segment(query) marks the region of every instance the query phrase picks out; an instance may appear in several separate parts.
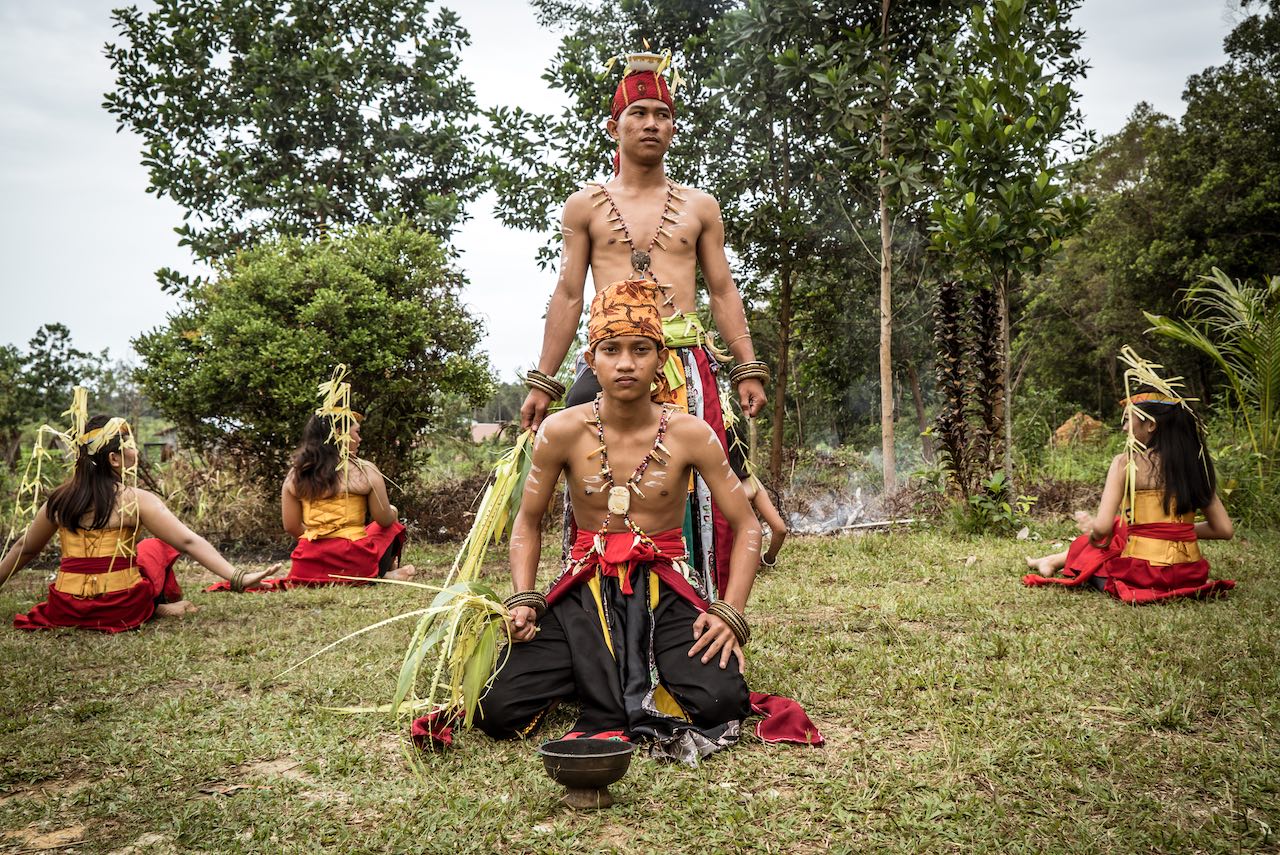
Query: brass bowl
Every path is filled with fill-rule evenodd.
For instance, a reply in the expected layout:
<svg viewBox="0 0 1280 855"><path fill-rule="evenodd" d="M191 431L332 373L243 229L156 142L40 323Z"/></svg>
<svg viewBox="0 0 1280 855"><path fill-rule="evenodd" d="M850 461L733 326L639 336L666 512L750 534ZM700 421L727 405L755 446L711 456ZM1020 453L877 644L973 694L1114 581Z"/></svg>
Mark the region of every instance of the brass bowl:
<svg viewBox="0 0 1280 855"><path fill-rule="evenodd" d="M628 770L635 744L616 740L583 738L549 741L538 748L548 776L565 787L567 791L562 800L566 805L578 809L589 809L609 807L614 803L607 787L622 778Z"/></svg>

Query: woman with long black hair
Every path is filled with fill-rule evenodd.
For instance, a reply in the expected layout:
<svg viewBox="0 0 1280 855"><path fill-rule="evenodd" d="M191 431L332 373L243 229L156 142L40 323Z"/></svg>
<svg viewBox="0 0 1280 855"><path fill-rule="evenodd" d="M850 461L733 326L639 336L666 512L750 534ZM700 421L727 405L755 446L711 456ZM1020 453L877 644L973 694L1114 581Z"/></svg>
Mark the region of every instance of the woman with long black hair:
<svg viewBox="0 0 1280 855"><path fill-rule="evenodd" d="M288 577L265 586L287 588L301 585L362 584L374 578L409 580L416 574L413 565L398 565L406 535L404 525L399 522L397 508L389 502L384 476L374 464L357 456L360 440L360 417L355 414L346 430L335 430L334 417L315 413L309 417L281 491L282 522L286 531L298 539Z"/></svg>
<svg viewBox="0 0 1280 855"><path fill-rule="evenodd" d="M259 581L269 570L250 573L234 568L207 541L184 526L155 494L126 483L125 474L137 466L137 450L126 421L97 415L69 437L75 452L73 475L50 494L27 529L0 562L0 585L37 556L57 533L61 551L60 568L45 601L13 619L19 629L70 627L117 632L136 628L154 616L181 616L197 609L183 597L172 566L182 552L239 588ZM139 539L141 529L149 531L155 537Z"/></svg>
<svg viewBox="0 0 1280 855"><path fill-rule="evenodd" d="M1130 433L1130 448L1112 460L1096 517L1080 510L1075 517L1081 533L1066 551L1026 561L1035 572L1024 577L1025 584L1091 585L1129 603L1142 604L1179 597L1201 597L1224 593L1235 585L1231 580L1208 580L1209 565L1200 552L1198 540L1231 540L1235 529L1216 491L1215 470L1199 424L1185 399L1158 389L1132 395L1122 402L1127 409L1123 428ZM1196 523L1197 511L1205 518Z"/></svg>

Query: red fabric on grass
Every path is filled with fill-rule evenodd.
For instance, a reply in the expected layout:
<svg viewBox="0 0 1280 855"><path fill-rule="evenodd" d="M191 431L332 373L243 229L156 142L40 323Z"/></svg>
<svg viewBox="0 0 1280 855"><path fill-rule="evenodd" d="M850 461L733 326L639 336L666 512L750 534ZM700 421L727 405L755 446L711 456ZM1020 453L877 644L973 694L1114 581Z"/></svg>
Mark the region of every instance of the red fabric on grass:
<svg viewBox="0 0 1280 855"><path fill-rule="evenodd" d="M1144 559L1121 556L1129 537L1138 536L1178 542L1196 541L1194 526L1189 523L1147 523L1129 526L1121 518L1116 518L1111 542L1104 548L1095 547L1084 534L1076 538L1069 547L1063 577L1043 577L1038 574L1025 574L1022 582L1028 586L1057 585L1080 586L1096 575L1105 578L1104 591L1128 604L1143 605L1177 598L1201 598L1221 595L1235 587L1233 580L1208 580L1209 563L1204 559L1167 565L1154 565Z"/></svg>
<svg viewBox="0 0 1280 855"><path fill-rule="evenodd" d="M366 527L366 537L354 541L339 537L312 540L300 539L291 555L292 563L289 574L281 579L268 580L248 588L246 592L262 592L300 587L344 584L359 585L378 577L379 561L391 546L398 543L402 547L406 537L404 526L398 522L386 527L372 521ZM230 582L223 580L206 587L206 592L230 591ZM335 576L360 577L355 580L339 578Z"/></svg>
<svg viewBox="0 0 1280 855"><path fill-rule="evenodd" d="M51 583L47 600L35 606L28 613L15 615L14 627L25 630L71 627L114 633L134 629L153 617L157 601L176 602L182 599L181 589L172 568L180 552L157 538L146 538L136 544L134 557L64 558L59 566L62 573L101 574L133 566L138 568L142 578L128 589L92 597L75 597L59 591Z"/></svg>

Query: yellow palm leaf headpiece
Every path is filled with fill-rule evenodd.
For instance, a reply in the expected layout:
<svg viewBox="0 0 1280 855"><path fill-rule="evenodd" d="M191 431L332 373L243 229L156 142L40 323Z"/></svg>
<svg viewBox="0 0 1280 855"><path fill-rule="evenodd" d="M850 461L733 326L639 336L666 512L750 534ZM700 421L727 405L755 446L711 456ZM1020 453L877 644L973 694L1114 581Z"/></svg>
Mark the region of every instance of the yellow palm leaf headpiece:
<svg viewBox="0 0 1280 855"><path fill-rule="evenodd" d="M348 367L344 364L338 364L333 370L331 378L318 386L318 393L322 401L321 405L315 412L317 416L328 418L330 425L330 441L336 445L339 451L338 471L346 472L351 455L354 427L361 419L360 415L352 410L350 405L351 393L350 383L344 379L348 373Z"/></svg>
<svg viewBox="0 0 1280 855"><path fill-rule="evenodd" d="M1146 446L1134 435L1134 427L1138 420L1151 420L1152 416L1136 405L1144 403L1155 403L1180 406L1200 422L1190 405L1199 399L1187 397L1180 391L1185 389L1181 376L1165 378L1160 373L1165 366L1147 360L1139 356L1131 346L1126 345L1120 350L1119 360L1127 366L1124 372L1125 398L1121 401L1128 426L1126 440L1126 493L1129 507L1133 507L1133 495L1135 488L1136 466L1134 462L1134 454L1146 451ZM1204 451L1202 442L1201 447L1201 459L1204 464ZM1134 388L1145 388L1144 392L1135 392Z"/></svg>

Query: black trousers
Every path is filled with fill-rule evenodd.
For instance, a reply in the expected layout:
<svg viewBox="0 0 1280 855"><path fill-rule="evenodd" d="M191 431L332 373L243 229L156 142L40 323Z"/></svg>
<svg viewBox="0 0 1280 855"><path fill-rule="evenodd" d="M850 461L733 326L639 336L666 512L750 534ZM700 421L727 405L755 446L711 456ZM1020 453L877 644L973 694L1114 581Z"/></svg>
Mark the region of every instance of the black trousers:
<svg viewBox="0 0 1280 855"><path fill-rule="evenodd" d="M533 641L513 644L509 658L480 704L476 725L493 738L511 738L534 728L540 716L559 700L577 700L582 710L573 730L589 734L617 730L629 733L644 724L642 733L650 733L651 717L637 710L632 691L626 704L619 664L606 645L596 602L586 584L581 584L560 601L539 621L539 632ZM653 650L660 682L677 701L697 728L711 728L750 715L749 691L734 657L727 668L721 670L718 657L703 665L701 656L689 657L687 652L694 642L692 628L699 612L689 603L664 586L653 616ZM648 586L630 596L641 597ZM634 661L634 654L621 659Z"/></svg>

